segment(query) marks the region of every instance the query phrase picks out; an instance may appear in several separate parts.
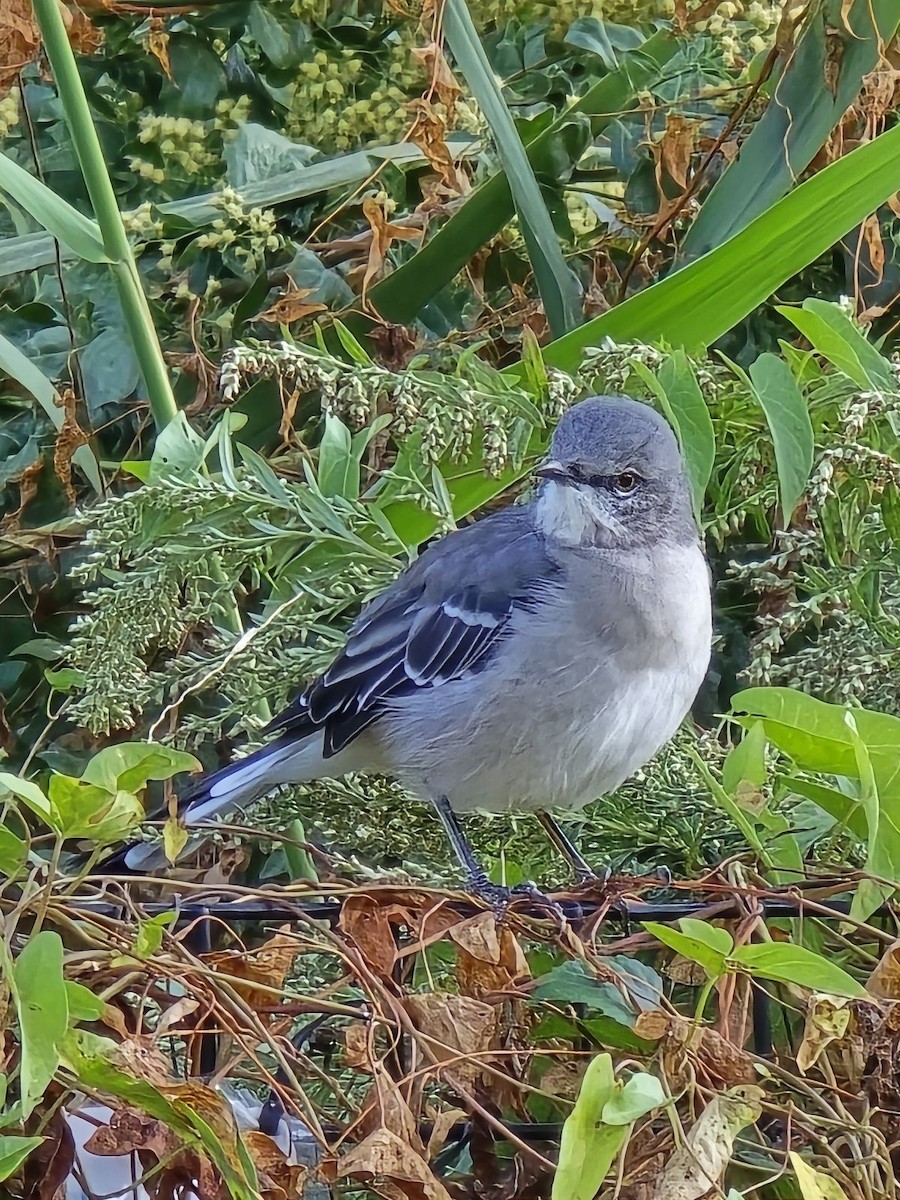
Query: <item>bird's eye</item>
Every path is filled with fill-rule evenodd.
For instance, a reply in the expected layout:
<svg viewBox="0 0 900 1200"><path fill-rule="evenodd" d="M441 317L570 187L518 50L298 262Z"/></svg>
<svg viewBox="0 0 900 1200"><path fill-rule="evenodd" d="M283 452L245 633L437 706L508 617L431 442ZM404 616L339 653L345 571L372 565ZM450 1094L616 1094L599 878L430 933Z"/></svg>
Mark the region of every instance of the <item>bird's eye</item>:
<svg viewBox="0 0 900 1200"><path fill-rule="evenodd" d="M613 481L615 491L619 494L624 495L633 492L640 482L640 478L634 471L626 471L616 475Z"/></svg>

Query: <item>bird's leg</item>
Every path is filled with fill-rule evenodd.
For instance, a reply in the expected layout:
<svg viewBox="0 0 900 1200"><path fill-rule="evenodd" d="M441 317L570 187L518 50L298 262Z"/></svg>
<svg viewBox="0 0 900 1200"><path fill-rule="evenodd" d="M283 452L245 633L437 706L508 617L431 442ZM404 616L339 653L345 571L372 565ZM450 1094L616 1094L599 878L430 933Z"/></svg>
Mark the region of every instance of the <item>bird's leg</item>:
<svg viewBox="0 0 900 1200"><path fill-rule="evenodd" d="M593 869L557 821L549 813L540 812L535 815L553 845L574 870L578 881L582 883L598 881L604 883L609 878L610 872L608 868L603 868L599 871Z"/></svg>
<svg viewBox="0 0 900 1200"><path fill-rule="evenodd" d="M542 893L533 883L524 882L512 888L496 884L490 881L484 868L475 855L464 834L461 825L446 796L433 798L434 806L449 841L466 874L470 891L490 904L496 910L502 912L513 897L524 897L532 900L536 905L546 908L561 919L568 914Z"/></svg>
<svg viewBox="0 0 900 1200"><path fill-rule="evenodd" d="M461 825L446 796L441 796L433 798L433 803L446 835L456 855L466 874L469 889L477 895L493 904L502 898L508 898L508 890L494 884L490 881L484 868L475 855L464 833Z"/></svg>

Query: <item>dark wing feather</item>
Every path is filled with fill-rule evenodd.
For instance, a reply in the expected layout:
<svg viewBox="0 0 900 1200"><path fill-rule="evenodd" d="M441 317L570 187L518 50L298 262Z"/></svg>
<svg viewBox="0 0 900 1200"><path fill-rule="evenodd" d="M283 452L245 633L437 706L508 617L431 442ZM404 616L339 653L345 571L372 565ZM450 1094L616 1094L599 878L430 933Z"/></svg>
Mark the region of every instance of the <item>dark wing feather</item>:
<svg viewBox="0 0 900 1200"><path fill-rule="evenodd" d="M502 512L447 537L424 553L389 589L366 607L352 627L346 645L328 669L283 713L268 728L298 738L323 728L325 757L337 753L380 715L388 701L441 685L483 667L506 632L515 609L531 606L554 581L558 570L549 558L525 508Z"/></svg>

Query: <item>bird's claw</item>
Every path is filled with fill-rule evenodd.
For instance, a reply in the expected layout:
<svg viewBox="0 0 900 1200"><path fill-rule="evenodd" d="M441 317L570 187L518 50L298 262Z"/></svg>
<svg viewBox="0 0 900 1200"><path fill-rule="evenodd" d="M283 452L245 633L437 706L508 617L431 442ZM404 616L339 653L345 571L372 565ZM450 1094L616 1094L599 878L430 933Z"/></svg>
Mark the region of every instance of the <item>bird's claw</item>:
<svg viewBox="0 0 900 1200"><path fill-rule="evenodd" d="M534 907L546 910L549 915L560 921L577 919L584 914L580 905L574 902L557 902L546 895L532 881L524 881L512 887L496 884L486 879L478 878L471 881L470 890L481 899L490 904L498 920L504 917L511 903L519 899L528 900Z"/></svg>

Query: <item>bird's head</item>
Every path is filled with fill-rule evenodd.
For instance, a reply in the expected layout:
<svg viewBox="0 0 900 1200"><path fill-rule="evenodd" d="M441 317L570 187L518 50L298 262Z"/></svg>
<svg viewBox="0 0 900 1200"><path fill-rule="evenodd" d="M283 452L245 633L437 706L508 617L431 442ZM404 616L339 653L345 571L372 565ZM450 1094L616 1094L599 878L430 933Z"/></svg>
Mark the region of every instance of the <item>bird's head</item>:
<svg viewBox="0 0 900 1200"><path fill-rule="evenodd" d="M661 540L687 544L698 537L682 456L674 433L666 421L649 406L624 397L590 397L572 407L562 417L552 439L548 457L535 472L542 482L537 501L537 519L545 536L568 545L650 545Z"/></svg>

